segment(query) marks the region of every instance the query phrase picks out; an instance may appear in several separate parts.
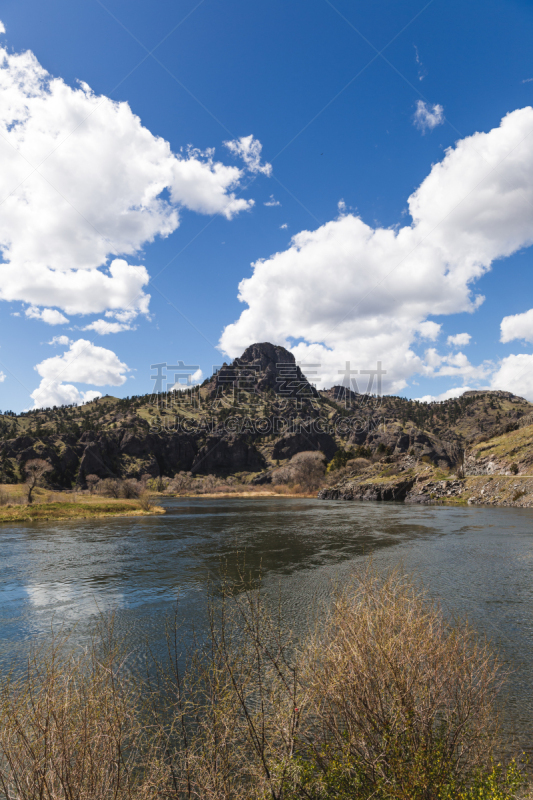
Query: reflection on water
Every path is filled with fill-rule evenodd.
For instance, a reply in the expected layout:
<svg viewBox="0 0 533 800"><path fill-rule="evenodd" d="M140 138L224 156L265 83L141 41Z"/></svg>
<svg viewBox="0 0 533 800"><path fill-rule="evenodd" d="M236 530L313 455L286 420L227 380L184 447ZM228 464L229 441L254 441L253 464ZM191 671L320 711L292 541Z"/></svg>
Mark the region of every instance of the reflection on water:
<svg viewBox="0 0 533 800"><path fill-rule="evenodd" d="M281 595L284 612L295 630L304 630L311 609L329 598L333 585L346 579L356 566L372 555L377 566L401 563L406 570L415 574L450 613L466 614L474 625L493 640L513 672L508 701L512 729L524 742L533 732L533 579L533 509L414 507L392 504L367 504L282 498L210 500L195 498L165 501L168 511L164 517L5 525L0 528L0 661L9 662L23 657L31 640L49 636L51 623L73 631L73 640L83 642L90 636L100 613L115 612L120 631L133 651L146 639L156 648L163 642L165 618L180 597L180 611L191 624L202 625L207 577L216 576L223 562L230 575L236 575L244 553L247 567L255 574L263 573L266 589Z"/></svg>

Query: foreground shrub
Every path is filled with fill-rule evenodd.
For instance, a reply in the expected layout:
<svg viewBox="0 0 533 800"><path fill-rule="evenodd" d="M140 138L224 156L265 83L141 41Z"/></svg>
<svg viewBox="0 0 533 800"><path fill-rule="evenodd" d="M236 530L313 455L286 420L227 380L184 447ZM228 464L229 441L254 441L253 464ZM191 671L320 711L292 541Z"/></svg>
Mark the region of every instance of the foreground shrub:
<svg viewBox="0 0 533 800"><path fill-rule="evenodd" d="M207 634L186 652L180 648L176 627L169 631L168 662L156 662L143 678L128 672L110 631L82 657L63 656L65 642L59 641L30 660L26 674L19 679L5 678L0 685L0 797L21 800L108 800L165 798L177 800L393 800L508 800L522 785L522 775L513 762L506 769L490 761L496 740L495 703L502 675L486 644L477 639L467 624L449 625L436 605L431 603L399 572L379 576L369 570L339 595L312 635L297 644L283 625L282 614L270 615L259 588L237 583L219 586L211 599Z"/></svg>
<svg viewBox="0 0 533 800"><path fill-rule="evenodd" d="M350 592L344 592L336 601L323 632L317 633L304 661L306 665L302 681L308 690L309 725L320 730L320 737L305 735L303 782L316 791L336 782L348 786L358 797L403 798L410 800L437 798L452 784L461 790L469 786L478 770L486 766L495 741L495 700L501 684L501 672L486 643L479 641L467 624L449 626L439 608L425 599L400 572L382 578L367 572Z"/></svg>
<svg viewBox="0 0 533 800"><path fill-rule="evenodd" d="M140 707L138 692L121 677L121 662L115 647L107 648L96 657L95 652L81 657L64 654L65 641L57 638L51 647L36 653L30 658L24 679L4 678L0 687L0 797L21 800L84 798L98 800L106 798L129 798L139 780L135 773L149 753L138 711Z"/></svg>

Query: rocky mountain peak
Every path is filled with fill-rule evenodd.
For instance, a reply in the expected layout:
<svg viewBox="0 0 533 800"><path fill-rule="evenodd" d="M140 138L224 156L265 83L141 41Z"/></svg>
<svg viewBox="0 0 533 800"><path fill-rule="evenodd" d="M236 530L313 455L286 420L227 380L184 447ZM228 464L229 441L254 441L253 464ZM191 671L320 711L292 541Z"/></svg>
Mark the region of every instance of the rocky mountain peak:
<svg viewBox="0 0 533 800"><path fill-rule="evenodd" d="M287 397L316 397L319 393L309 382L296 362L293 354L284 347L267 342L251 344L244 352L229 365L223 365L213 378L211 382L211 394L216 395L221 388L231 386L253 392L261 392L272 390L275 394Z"/></svg>

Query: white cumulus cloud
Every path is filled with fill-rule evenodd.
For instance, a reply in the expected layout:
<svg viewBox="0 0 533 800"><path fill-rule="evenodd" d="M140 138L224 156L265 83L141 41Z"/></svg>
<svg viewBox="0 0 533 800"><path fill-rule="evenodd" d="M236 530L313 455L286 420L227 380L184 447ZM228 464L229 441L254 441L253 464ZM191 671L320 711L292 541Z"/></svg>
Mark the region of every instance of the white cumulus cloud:
<svg viewBox="0 0 533 800"><path fill-rule="evenodd" d="M131 330L132 326L126 323L116 322L112 322L102 319L100 319L95 321L83 328L84 331L92 330L101 335L104 335L112 333L118 333L124 331Z"/></svg>
<svg viewBox="0 0 533 800"><path fill-rule="evenodd" d="M442 325L433 321L425 321L418 326L418 330L421 337L428 340L435 341L438 337L441 331Z"/></svg>
<svg viewBox="0 0 533 800"><path fill-rule="evenodd" d="M533 401L533 354L514 354L502 359L498 369L493 375L491 379L491 388L509 391L528 400Z"/></svg>
<svg viewBox="0 0 533 800"><path fill-rule="evenodd" d="M471 340L471 335L467 333L458 333L458 334L447 336L447 342L448 346L455 347L459 347L468 346Z"/></svg>
<svg viewBox="0 0 533 800"><path fill-rule="evenodd" d="M28 318L39 319L50 325L66 324L70 321L60 312L56 309L45 308L41 309L32 306L26 309L25 314Z"/></svg>
<svg viewBox="0 0 533 800"><path fill-rule="evenodd" d="M526 312L519 314L503 317L501 324L501 332L500 341L506 343L516 339L524 340L529 342L533 342L533 308Z"/></svg>
<svg viewBox="0 0 533 800"><path fill-rule="evenodd" d="M431 107L425 102L419 99L417 103L417 108L413 118L413 124L424 133L428 130L432 130L436 127L444 123L444 108L439 104L435 104Z"/></svg>
<svg viewBox="0 0 533 800"><path fill-rule="evenodd" d="M215 160L213 151L201 152L192 148L174 154L168 142L149 131L126 103L95 94L85 82L73 88L44 70L32 52L14 53L0 47L0 255L0 299L26 302L37 307L55 307L68 314L103 313L107 310L146 313L150 296L143 291L149 279L147 269L128 261L157 236L167 237L179 226L181 207L205 214L220 214L228 219L253 206L253 201L235 195L244 171ZM246 153L253 165L254 153L260 152L260 143L252 137Z"/></svg>
<svg viewBox="0 0 533 800"><path fill-rule="evenodd" d="M533 243L533 136L533 108L527 107L508 114L497 128L459 141L432 170L408 201L412 224L392 229L374 228L352 213L344 214L312 231L302 231L294 236L288 249L253 263L253 274L239 284L239 298L246 306L237 321L224 328L219 347L234 358L254 341L270 341L289 347L300 362L320 363L321 385L339 382L338 372L348 360L356 368L373 369L381 360L388 391L396 392L404 388L411 375L425 372L425 361L412 347L428 316L474 311L484 299L474 294L474 282L487 272L494 261ZM469 364L464 353L444 362L441 369L469 380L477 370L478 377L487 372L487 365L477 368Z"/></svg>
<svg viewBox="0 0 533 800"><path fill-rule="evenodd" d="M270 195L270 197L268 201L264 202L264 205L268 207L272 207L281 206L281 205L280 201L276 200L273 195Z"/></svg>
<svg viewBox="0 0 533 800"><path fill-rule="evenodd" d="M0 383L4 382L6 378L6 376L4 372L0 371Z"/></svg>
<svg viewBox="0 0 533 800"><path fill-rule="evenodd" d="M72 384L77 383L87 384L95 386L120 386L127 380L126 374L129 370L128 366L120 360L113 351L95 345L87 340L81 339L70 343L69 350L62 354L46 359L34 367L42 379L40 384L31 395L35 408L68 403L82 403L101 395L93 390L81 391Z"/></svg>
<svg viewBox="0 0 533 800"><path fill-rule="evenodd" d="M0 34L4 34L6 31L5 25L0 21Z"/></svg>
<svg viewBox="0 0 533 800"><path fill-rule="evenodd" d="M249 171L253 173L262 173L270 177L272 171L272 166L268 163L261 164L261 156L262 146L261 142L253 137L253 135L249 135L235 140L224 142L225 146L236 156L241 157Z"/></svg>
<svg viewBox="0 0 533 800"><path fill-rule="evenodd" d="M64 335L60 335L58 336L54 336L51 341L46 343L53 346L68 346L71 342L68 336Z"/></svg>

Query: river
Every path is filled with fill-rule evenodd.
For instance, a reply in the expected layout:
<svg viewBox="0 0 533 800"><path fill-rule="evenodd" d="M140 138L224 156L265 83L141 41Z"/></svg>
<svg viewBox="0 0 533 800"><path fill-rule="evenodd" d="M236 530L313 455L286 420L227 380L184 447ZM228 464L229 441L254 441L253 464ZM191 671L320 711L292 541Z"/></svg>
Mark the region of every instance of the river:
<svg viewBox="0 0 533 800"><path fill-rule="evenodd" d="M163 500L167 513L163 516L39 523L4 524L0 531L0 666L21 663L32 641L48 639L52 626L71 632L74 641L84 642L94 630L100 616L114 612L117 625L130 650L140 652L144 641L156 649L163 645L165 621L179 602L179 614L202 629L208 580L218 575L222 563L231 575L243 561L254 574L262 573L265 590L282 599L284 614L296 631L304 629L311 610L326 602L335 585L346 580L355 569L371 556L377 568L399 564L422 581L429 594L438 599L448 614L466 615L478 630L489 637L512 672L506 702L506 728L529 751L533 732L533 509L467 507L447 508L281 498L223 499L184 498Z"/></svg>

